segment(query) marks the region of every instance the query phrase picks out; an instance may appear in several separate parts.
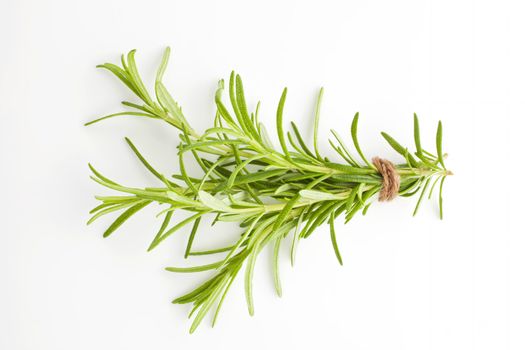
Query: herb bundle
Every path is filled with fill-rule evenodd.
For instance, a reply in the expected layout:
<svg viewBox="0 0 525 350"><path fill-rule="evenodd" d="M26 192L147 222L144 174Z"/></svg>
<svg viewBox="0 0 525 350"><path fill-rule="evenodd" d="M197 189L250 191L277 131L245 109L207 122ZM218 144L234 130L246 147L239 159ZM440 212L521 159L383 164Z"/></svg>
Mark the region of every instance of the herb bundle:
<svg viewBox="0 0 525 350"><path fill-rule="evenodd" d="M177 304L194 304L190 316L195 315L190 331L194 331L208 312L215 306L214 325L222 304L232 284L244 265L244 284L249 313L253 316L252 278L258 254L268 246L273 250L273 273L276 292L280 296L279 260L280 246L283 239L291 239L291 262L293 266L299 241L310 236L321 224L329 223L331 240L337 261L342 265L342 258L337 243L334 222L339 216L343 216L346 224L360 211L364 215L377 196L381 200L391 200L397 195L408 197L419 193L414 216L427 192L429 199L438 185L440 214L442 218L442 194L444 179L452 173L445 168L442 146L442 124L438 124L436 139L436 153L432 154L421 147L418 118L414 113L414 130L415 152L411 152L386 133L381 133L389 145L405 159L404 163L395 165L387 160L376 158L369 160L364 156L357 138L358 114L354 116L350 130L355 155L336 131L332 129L333 138L329 143L341 159L338 163L320 154L318 147L318 130L323 89L319 93L315 113L313 148L308 146L293 122L289 133L284 131L283 118L287 89L283 91L277 109L276 118L279 147L274 146L264 126L259 120L259 102L254 112L248 110L241 77L232 71L228 86L229 108L223 98L225 83L221 80L215 95L216 113L213 126L200 135L193 129L162 82L171 50L167 47L157 72L153 98L147 90L138 72L133 50L121 58L122 67L109 63L98 66L108 70L118 78L140 99L140 103L122 102L129 109L94 120L85 125L119 116L135 116L162 120L180 131L178 154L180 173L167 177L156 170L145 158L130 140L125 138L131 149L142 163L160 182L159 187L136 188L122 185L104 176L91 165L92 179L105 187L121 193L113 196L95 196L102 203L89 212L93 215L88 224L104 215L116 212L121 213L102 235L107 237L117 230L128 218L150 204L157 203L165 208L158 214L164 219L148 250L152 250L180 229L187 227L190 232L184 256L215 255L219 257L215 263L189 267L167 267L168 271L182 273L213 271L211 278L188 293L172 301ZM237 240L229 246L207 251L195 251L192 247L204 215L214 215L214 222L220 221L237 223L242 229ZM203 172L200 176L189 175L185 164L190 157ZM189 216L180 222L172 223L174 210L186 211Z"/></svg>

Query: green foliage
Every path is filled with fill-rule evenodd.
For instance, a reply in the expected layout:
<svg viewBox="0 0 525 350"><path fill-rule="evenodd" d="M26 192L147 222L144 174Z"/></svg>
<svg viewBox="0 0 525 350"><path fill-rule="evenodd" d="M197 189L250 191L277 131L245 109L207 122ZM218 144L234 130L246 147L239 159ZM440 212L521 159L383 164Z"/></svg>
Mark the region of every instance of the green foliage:
<svg viewBox="0 0 525 350"><path fill-rule="evenodd" d="M165 52L155 80L155 102L140 78L132 50L126 57L122 56L122 67L107 63L99 66L108 70L123 82L142 103L122 102L129 109L94 120L86 125L117 116L136 116L162 120L180 130L180 144L178 148L180 170L169 179L154 168L127 137L127 143L143 165L159 180L159 188L134 188L121 185L105 177L90 165L95 181L121 195L96 197L101 203L90 212L93 216L89 223L101 216L115 212L121 213L103 235L109 236L136 212L153 202L165 207L160 214L164 217L160 228L147 249L152 250L177 231L192 224L184 256L209 255L220 256L216 262L206 265L186 267L167 267L168 271L179 273L212 271L213 275L205 282L190 292L174 300L175 304L193 304L191 315L195 315L190 331L194 331L209 311L216 305L213 325L231 285L242 267L245 266L245 291L249 311L252 315L255 311L252 280L258 254L271 243L273 247L273 273L277 295L283 294L279 274L279 256L282 239L291 239L291 263L295 262L299 241L310 236L316 228L326 223L330 225L330 235L337 261L342 265L342 259L336 239L335 220L343 214L347 223L358 212L366 212L382 185L382 177L361 150L357 137L358 113L354 117L350 131L355 151L365 165L360 165L341 137L333 130L335 141L329 141L344 163L332 162L320 154L318 146L318 131L323 90L320 91L315 111L313 151L308 147L297 126L292 123L292 132L284 133L283 120L287 89L283 91L276 113L279 149L274 148L258 115L259 103L255 113L250 112L241 77L232 71L229 83L230 111L222 100L224 81L220 80L215 97L217 112L213 126L200 135L191 128L178 105L166 89L162 81L169 57L169 47ZM429 199L436 184L440 180L439 203L442 216L442 191L444 178L451 173L445 169L442 148L442 128L440 122L436 138L437 156L425 150L421 144L418 119L414 114L414 140L417 151L413 154L385 132L383 137L407 162L395 166L401 178L399 195L410 196L420 192L414 215L419 207L431 180L435 179L431 187ZM238 240L230 246L204 251L192 251L192 245L197 236L202 216L214 215L216 221L237 222L241 229ZM190 175L186 170L187 152L202 169L202 175ZM172 223L174 210L187 211L188 217L179 222Z"/></svg>

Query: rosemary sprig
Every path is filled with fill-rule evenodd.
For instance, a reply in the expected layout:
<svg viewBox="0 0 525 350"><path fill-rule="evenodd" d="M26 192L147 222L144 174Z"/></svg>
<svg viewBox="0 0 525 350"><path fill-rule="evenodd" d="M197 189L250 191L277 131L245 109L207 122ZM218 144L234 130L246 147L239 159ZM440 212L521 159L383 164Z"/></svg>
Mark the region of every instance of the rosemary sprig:
<svg viewBox="0 0 525 350"><path fill-rule="evenodd" d="M336 258L342 265L342 257L337 243L334 221L343 214L347 223L359 211L365 214L377 194L384 189L387 180L381 170L364 156L358 141L357 132L359 114L355 114L349 131L354 148L362 162L358 162L338 133L332 130L336 142L330 139L330 144L342 160L335 162L320 154L318 147L318 129L323 89L319 94L315 114L313 150L308 147L296 125L292 123L292 132L284 133L283 118L287 89L283 90L276 113L277 130L280 149L274 148L258 115L259 103L255 112L248 110L241 77L233 71L230 77L228 91L230 108L223 102L224 80L219 81L215 99L217 111L213 126L200 135L191 128L178 105L163 84L162 79L167 66L170 51L167 47L157 73L153 99L140 78L134 57L134 50L122 56L121 67L108 63L98 66L112 72L140 99L141 103L121 102L129 109L91 121L86 126L106 119L125 115L163 120L180 131L180 143L178 149L180 172L168 178L156 170L127 137L127 142L140 161L160 182L159 188L137 188L120 185L104 176L91 166L93 180L110 189L117 191L120 195L95 197L102 203L91 211L92 216L89 223L104 215L115 212L121 213L104 233L104 237L109 236L131 216L151 203L158 203L165 207L160 213L164 218L160 228L147 249L152 250L180 229L192 225L184 258L200 255L218 255L217 262L205 265L186 267L167 267L167 271L182 273L213 271L213 277L188 293L172 301L177 304L193 304L191 315L195 315L190 331L194 331L215 304L216 308L213 324L232 283L245 265L245 291L249 314L255 313L252 291L253 270L259 253L269 245L273 245L273 270L276 292L280 296L282 292L278 266L281 241L289 236L292 240L291 259L293 265L299 241L311 235L317 227L328 222L330 227L330 235ZM415 216L428 187L431 194L439 181L439 204L441 217L443 180L452 173L445 168L442 150L442 126L439 122L436 138L436 156L421 147L418 118L414 113L414 138L416 151L412 153L388 134L381 133L389 145L405 159L405 163L395 165L397 193L405 198L420 193L414 212ZM201 220L204 215L213 215L216 221L236 222L243 229L237 240L227 247L206 251L192 251ZM188 174L185 166L188 153L203 171L199 178ZM188 212L188 218L172 224L172 215L175 210Z"/></svg>

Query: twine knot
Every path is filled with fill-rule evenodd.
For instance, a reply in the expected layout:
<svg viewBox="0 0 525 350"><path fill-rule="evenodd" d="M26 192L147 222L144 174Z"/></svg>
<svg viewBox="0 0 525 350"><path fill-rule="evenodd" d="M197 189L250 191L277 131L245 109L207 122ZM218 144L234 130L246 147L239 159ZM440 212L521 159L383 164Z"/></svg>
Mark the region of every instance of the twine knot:
<svg viewBox="0 0 525 350"><path fill-rule="evenodd" d="M383 178L382 188L379 194L379 201L389 201L393 199L397 196L400 186L400 177L393 163L387 160L377 157L371 158L374 165Z"/></svg>

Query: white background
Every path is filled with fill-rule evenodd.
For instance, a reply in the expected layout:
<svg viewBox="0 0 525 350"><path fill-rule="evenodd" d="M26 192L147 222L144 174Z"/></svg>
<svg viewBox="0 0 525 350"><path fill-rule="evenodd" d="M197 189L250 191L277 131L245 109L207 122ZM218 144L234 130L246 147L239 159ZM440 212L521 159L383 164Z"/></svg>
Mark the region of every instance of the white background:
<svg viewBox="0 0 525 350"><path fill-rule="evenodd" d="M525 349L525 237L522 230L524 169L522 156L525 85L524 10L519 1L201 1L71 1L3 0L0 5L0 181L1 186L0 255L0 349L238 349L294 348L405 349ZM241 278L234 284L215 329L207 318L195 334L189 335L188 306L173 306L170 301L207 277L172 274L163 270L165 266L187 264L181 257L188 232L183 230L152 253L144 252L160 223L154 218L157 208L151 206L133 218L108 240L100 237L110 218L85 227L89 209L96 205L93 195L109 192L89 180L87 162L95 164L104 174L131 186L156 185L156 181L142 168L122 139L129 135L148 158L166 174L176 172L177 131L153 120L117 119L87 128L81 124L93 118L120 110L119 101L131 98L130 93L106 71L94 69L97 63L118 62L120 54L137 47L139 68L150 86L164 46L172 46L172 58L164 81L199 131L211 125L214 113L213 96L217 80L228 76L231 68L242 73L251 108L262 99L262 118L273 134L276 105L283 86L289 86L286 120L296 120L310 138L314 99L320 86L326 87L322 119L322 149L328 151L327 130L334 127L349 140L349 124L355 111L360 111L360 141L368 156L378 155L400 161L378 134L382 129L411 145L412 112L419 114L424 144L432 150L437 120L444 121L444 149L450 154L448 165L456 174L445 182L445 220L438 221L436 200L425 202L416 218L410 216L416 197L372 206L366 217L359 216L348 225L336 224L345 267L339 267L331 249L328 227L322 227L299 247L297 266L290 268L287 250L281 255L284 298L278 299L273 290L267 252L262 254L255 275L255 318L247 315ZM217 228L201 227L196 245L201 249L232 241L239 228L223 224Z"/></svg>

